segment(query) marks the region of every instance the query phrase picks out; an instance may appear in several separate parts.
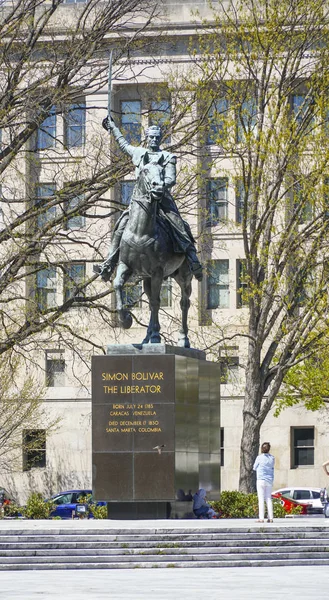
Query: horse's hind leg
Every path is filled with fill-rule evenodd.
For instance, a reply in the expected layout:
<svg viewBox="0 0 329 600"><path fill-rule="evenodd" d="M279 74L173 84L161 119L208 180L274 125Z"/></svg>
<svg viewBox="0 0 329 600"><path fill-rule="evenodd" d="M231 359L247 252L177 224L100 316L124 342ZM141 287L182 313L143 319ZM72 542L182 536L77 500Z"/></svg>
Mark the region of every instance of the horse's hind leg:
<svg viewBox="0 0 329 600"><path fill-rule="evenodd" d="M131 274L131 270L128 266L123 263L120 263L117 269L116 276L113 283L115 291L116 297L116 306L119 317L120 325L125 329L129 329L132 324L132 317L131 312L124 307L123 302L123 287L126 282L129 278Z"/></svg>
<svg viewBox="0 0 329 600"><path fill-rule="evenodd" d="M192 280L192 275L190 271L189 266L185 260L183 264L180 268L174 278L180 286L181 290L181 298L180 303L182 314L181 330L179 331L178 346L188 348L190 347L190 344L188 336L188 313L190 305L190 298L192 290L191 282Z"/></svg>

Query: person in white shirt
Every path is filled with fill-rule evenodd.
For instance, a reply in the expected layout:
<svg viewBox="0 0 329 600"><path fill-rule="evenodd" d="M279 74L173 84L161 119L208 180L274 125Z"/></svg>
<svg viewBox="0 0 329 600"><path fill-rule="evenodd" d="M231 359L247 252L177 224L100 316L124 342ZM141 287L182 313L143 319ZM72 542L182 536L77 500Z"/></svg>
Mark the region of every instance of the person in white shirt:
<svg viewBox="0 0 329 600"><path fill-rule="evenodd" d="M257 490L259 510L259 517L258 522L264 522L264 501L267 505L267 515L268 517L267 522L273 523L273 507L271 494L274 477L274 467L275 459L270 453L270 442L264 442L261 446L261 454L256 459L253 468L257 476Z"/></svg>

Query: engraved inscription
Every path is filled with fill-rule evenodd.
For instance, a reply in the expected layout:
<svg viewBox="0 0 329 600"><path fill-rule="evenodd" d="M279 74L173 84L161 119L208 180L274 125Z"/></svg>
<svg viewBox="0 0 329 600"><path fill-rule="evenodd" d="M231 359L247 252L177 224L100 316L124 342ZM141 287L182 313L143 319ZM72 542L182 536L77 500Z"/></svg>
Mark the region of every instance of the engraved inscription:
<svg viewBox="0 0 329 600"><path fill-rule="evenodd" d="M110 405L109 418L106 428L106 432L110 434L123 433L161 433L162 429L160 421L157 414L156 406L148 402L142 403L136 402L126 403L114 402ZM132 394L134 401L139 394L148 394L157 395L162 393L162 382L164 382L164 373L161 371L137 371L131 373L118 371L116 372L102 372L101 377L103 390L105 395L127 396Z"/></svg>

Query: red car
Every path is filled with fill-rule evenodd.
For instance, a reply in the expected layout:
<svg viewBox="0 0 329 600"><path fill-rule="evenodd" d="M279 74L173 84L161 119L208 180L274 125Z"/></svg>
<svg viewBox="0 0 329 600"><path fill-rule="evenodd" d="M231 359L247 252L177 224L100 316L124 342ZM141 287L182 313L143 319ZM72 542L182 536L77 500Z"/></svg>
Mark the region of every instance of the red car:
<svg viewBox="0 0 329 600"><path fill-rule="evenodd" d="M280 501L285 510L288 514L291 513L292 509L297 506L301 506L301 510L300 514L304 515L308 514L308 506L307 504L303 504L293 499L288 495L283 494L280 492L275 492L273 493L272 494L272 498L276 498L281 500Z"/></svg>

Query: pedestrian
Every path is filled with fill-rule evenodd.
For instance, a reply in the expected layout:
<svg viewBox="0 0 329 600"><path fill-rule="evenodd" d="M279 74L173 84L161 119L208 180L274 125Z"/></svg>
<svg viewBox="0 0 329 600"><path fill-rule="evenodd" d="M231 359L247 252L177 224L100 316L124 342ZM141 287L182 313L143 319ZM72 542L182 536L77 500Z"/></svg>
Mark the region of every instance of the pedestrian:
<svg viewBox="0 0 329 600"><path fill-rule="evenodd" d="M274 465L275 461L274 456L270 454L270 442L264 442L261 446L261 454L256 459L253 468L257 475L257 490L259 510L259 517L258 522L264 522L264 501L267 505L267 522L272 523L273 521L273 507L271 494L274 477Z"/></svg>
<svg viewBox="0 0 329 600"><path fill-rule="evenodd" d="M206 502L206 490L201 487L193 496L193 512L197 518L218 518L220 515L213 510L211 506Z"/></svg>

